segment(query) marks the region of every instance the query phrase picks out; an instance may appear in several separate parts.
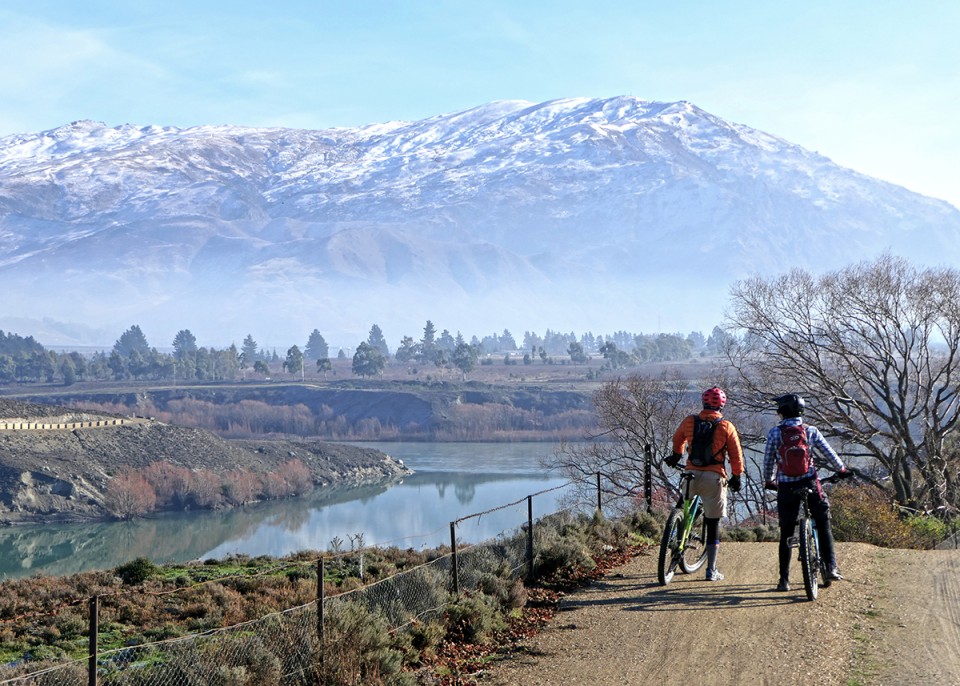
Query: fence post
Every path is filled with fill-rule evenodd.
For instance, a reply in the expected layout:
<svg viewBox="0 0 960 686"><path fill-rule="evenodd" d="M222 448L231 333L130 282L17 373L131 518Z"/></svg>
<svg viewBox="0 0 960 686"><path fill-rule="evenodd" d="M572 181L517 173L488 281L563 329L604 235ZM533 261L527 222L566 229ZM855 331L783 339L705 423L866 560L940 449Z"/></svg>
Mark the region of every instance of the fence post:
<svg viewBox="0 0 960 686"><path fill-rule="evenodd" d="M450 524L451 547L452 553L451 557L452 563L452 578L453 592L455 596L459 596L459 581L455 526L457 522L453 521Z"/></svg>
<svg viewBox="0 0 960 686"><path fill-rule="evenodd" d="M89 605L89 640L88 677L88 686L97 686L98 682L97 665L99 624L99 596L95 595L90 598Z"/></svg>
<svg viewBox="0 0 960 686"><path fill-rule="evenodd" d="M527 496L528 515L527 538L528 580L532 580L534 576L534 559L533 516L532 495Z"/></svg>
<svg viewBox="0 0 960 686"><path fill-rule="evenodd" d="M320 673L325 674L324 666L325 650L325 626L324 603L325 592L324 589L325 565L323 555L318 560L317 574L318 578L317 583L317 611L318 615L317 624Z"/></svg>
<svg viewBox="0 0 960 686"><path fill-rule="evenodd" d="M602 510L601 489L601 473L598 471L596 474L597 503L597 510L600 511Z"/></svg>
<svg viewBox="0 0 960 686"><path fill-rule="evenodd" d="M645 455L644 480L644 495L647 505L647 514L652 513L652 448L651 444L646 444L644 449Z"/></svg>

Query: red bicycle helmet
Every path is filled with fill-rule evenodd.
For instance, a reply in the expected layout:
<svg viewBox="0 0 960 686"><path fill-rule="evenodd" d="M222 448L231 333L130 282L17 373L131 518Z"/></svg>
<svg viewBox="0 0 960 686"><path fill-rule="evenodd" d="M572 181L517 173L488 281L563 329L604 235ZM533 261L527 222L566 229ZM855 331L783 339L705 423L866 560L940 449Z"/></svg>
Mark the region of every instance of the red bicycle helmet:
<svg viewBox="0 0 960 686"><path fill-rule="evenodd" d="M702 400L704 408L707 409L720 410L725 406L727 399L725 392L718 387L715 386L704 391L702 395Z"/></svg>

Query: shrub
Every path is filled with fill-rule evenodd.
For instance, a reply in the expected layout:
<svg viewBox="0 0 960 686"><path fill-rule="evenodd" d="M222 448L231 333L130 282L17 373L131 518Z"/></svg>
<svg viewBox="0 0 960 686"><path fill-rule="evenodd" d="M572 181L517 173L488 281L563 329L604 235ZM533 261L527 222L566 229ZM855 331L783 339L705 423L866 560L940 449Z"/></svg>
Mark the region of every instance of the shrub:
<svg viewBox="0 0 960 686"><path fill-rule="evenodd" d="M325 682L348 685L396 683L402 666L402 653L391 645L388 623L380 613L371 611L356 603L336 603L325 615L324 659L323 664Z"/></svg>
<svg viewBox="0 0 960 686"><path fill-rule="evenodd" d="M592 570L596 565L591 549L590 534L599 530L602 517L587 518L583 515L572 515L569 511L542 518L536 530L537 539L535 543L536 556L534 565L537 576L548 577L555 575L559 571L579 568Z"/></svg>
<svg viewBox="0 0 960 686"><path fill-rule="evenodd" d="M568 530L567 535L555 536L541 542L535 561L535 568L539 576L549 577L562 570L579 568L588 569L593 569L596 564L587 545L579 537L571 535Z"/></svg>
<svg viewBox="0 0 960 686"><path fill-rule="evenodd" d="M758 524L753 527L753 529L755 540L759 542L779 541L779 529L777 526Z"/></svg>
<svg viewBox="0 0 960 686"><path fill-rule="evenodd" d="M224 685L235 683L260 684L267 684L282 683L282 666L278 658L264 643L260 636L245 636L237 643L229 653L231 657L239 658L243 664L233 669L240 669L246 680L238 682L224 681Z"/></svg>
<svg viewBox="0 0 960 686"><path fill-rule="evenodd" d="M124 519L130 519L149 513L155 509L157 502L157 496L152 486L140 473L129 469L122 472L107 483L104 493L104 507L117 518Z"/></svg>
<svg viewBox="0 0 960 686"><path fill-rule="evenodd" d="M446 633L446 628L442 623L435 621L419 622L415 621L411 625L408 630L409 637L412 648L416 650L419 655L419 661L433 658L436 653L436 647L440 644Z"/></svg>
<svg viewBox="0 0 960 686"><path fill-rule="evenodd" d="M912 534L920 547L928 549L934 548L940 543L946 539L950 533L950 527L948 523L936 517L925 515L914 515L907 518L906 523Z"/></svg>
<svg viewBox="0 0 960 686"><path fill-rule="evenodd" d="M721 529L722 540L728 540L738 542L756 542L757 538L754 530L740 527L734 527L727 529Z"/></svg>
<svg viewBox="0 0 960 686"><path fill-rule="evenodd" d="M285 573L286 578L292 583L295 583L300 580L311 580L316 579L317 575L316 570L308 567L301 567L289 568Z"/></svg>
<svg viewBox="0 0 960 686"><path fill-rule="evenodd" d="M839 541L858 541L884 547L897 548L912 548L921 547L919 539L904 520L900 518L890 498L877 487L865 484L839 484L831 491L830 498L834 537Z"/></svg>
<svg viewBox="0 0 960 686"><path fill-rule="evenodd" d="M506 604L509 591L509 579L494 573L486 572L480 575L478 583L478 588L484 595L489 596L495 599L501 604Z"/></svg>
<svg viewBox="0 0 960 686"><path fill-rule="evenodd" d="M126 585L136 585L140 584L154 576L159 572L159 568L151 562L148 558L142 557L138 557L131 561L115 568L114 572Z"/></svg>
<svg viewBox="0 0 960 686"><path fill-rule="evenodd" d="M663 528L664 522L656 517L652 514L645 511L635 511L631 517L630 525L633 530L643 538L648 539L653 542L659 541Z"/></svg>
<svg viewBox="0 0 960 686"><path fill-rule="evenodd" d="M448 635L455 640L461 640L471 644L477 644L484 645L490 642L495 632L506 628L506 624L498 604L495 599L484 595L475 595L465 594L447 606L445 614L446 618Z"/></svg>
<svg viewBox="0 0 960 686"><path fill-rule="evenodd" d="M521 578L516 578L509 588L505 604L508 608L517 609L523 607L527 604L528 598L528 592Z"/></svg>

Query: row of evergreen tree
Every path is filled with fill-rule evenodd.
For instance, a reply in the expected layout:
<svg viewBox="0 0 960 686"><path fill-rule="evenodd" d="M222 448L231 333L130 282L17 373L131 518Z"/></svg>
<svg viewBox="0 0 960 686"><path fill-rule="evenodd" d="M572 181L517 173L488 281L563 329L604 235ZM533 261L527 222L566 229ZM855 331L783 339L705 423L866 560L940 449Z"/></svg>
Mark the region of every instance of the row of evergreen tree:
<svg viewBox="0 0 960 686"><path fill-rule="evenodd" d="M251 334L246 335L239 349L234 344L224 349L201 346L188 328L178 332L172 342L173 353L164 353L151 346L139 326L134 324L120 335L109 352L102 351L86 356L77 352L59 353L47 350L32 337L0 332L0 383L62 380L67 386L79 380L165 379L176 382L234 380L249 372L265 376L282 370L294 376L328 372L332 367L329 344L317 328L310 333L303 348L293 344L284 355L260 347ZM402 364L428 364L470 371L481 356L504 355L504 364L511 364L521 357L525 363L568 356L573 363L585 363L592 355L601 355L615 368L652 361L680 360L720 350L728 336L716 326L708 338L696 331L689 334L634 334L622 331L609 335L562 333L548 329L542 336L526 330L520 346L509 330L467 340L458 332L440 331L428 320L419 339L404 335L392 353L380 327L372 324L368 336L353 352L353 372L365 377L379 374L391 358ZM347 358L349 353L340 347L337 358Z"/></svg>

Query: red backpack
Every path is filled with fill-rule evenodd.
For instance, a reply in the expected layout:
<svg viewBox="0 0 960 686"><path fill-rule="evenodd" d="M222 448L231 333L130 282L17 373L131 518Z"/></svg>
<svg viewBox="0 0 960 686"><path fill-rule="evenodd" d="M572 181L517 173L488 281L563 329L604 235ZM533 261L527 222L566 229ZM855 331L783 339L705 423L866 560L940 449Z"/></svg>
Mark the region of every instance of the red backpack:
<svg viewBox="0 0 960 686"><path fill-rule="evenodd" d="M780 427L781 437L781 443L778 450L779 454L778 462L780 472L785 476L796 477L806 475L811 467L811 457L806 428L801 424Z"/></svg>

